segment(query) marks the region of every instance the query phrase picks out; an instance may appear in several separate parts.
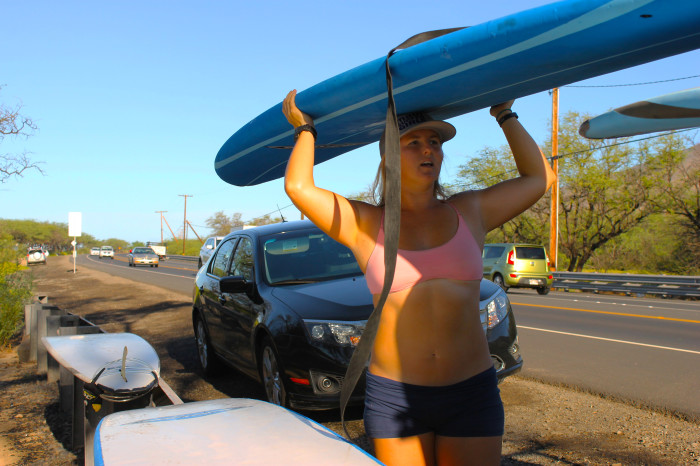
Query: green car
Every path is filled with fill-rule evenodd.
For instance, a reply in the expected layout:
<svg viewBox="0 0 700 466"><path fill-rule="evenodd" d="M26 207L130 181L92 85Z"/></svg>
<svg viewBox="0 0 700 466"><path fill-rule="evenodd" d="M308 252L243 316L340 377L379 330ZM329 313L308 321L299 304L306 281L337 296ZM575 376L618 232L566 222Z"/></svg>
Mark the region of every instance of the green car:
<svg viewBox="0 0 700 466"><path fill-rule="evenodd" d="M553 281L553 277L549 269L549 261L544 247L540 245L508 243L490 243L484 245L483 256L483 276L500 286L506 291L510 288L535 288L540 295L545 295L549 293Z"/></svg>

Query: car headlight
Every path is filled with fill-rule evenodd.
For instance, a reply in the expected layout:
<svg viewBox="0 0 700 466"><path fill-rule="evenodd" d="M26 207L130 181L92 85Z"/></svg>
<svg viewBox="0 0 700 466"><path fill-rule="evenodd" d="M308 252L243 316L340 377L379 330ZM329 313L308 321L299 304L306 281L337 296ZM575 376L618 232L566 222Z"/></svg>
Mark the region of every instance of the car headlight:
<svg viewBox="0 0 700 466"><path fill-rule="evenodd" d="M493 328L501 322L505 318L508 313L508 299L505 293L501 289L486 306L487 314L487 326L489 329Z"/></svg>
<svg viewBox="0 0 700 466"><path fill-rule="evenodd" d="M353 322L323 321L311 320L304 320L305 325L312 341L331 343L341 345L357 346L367 321Z"/></svg>

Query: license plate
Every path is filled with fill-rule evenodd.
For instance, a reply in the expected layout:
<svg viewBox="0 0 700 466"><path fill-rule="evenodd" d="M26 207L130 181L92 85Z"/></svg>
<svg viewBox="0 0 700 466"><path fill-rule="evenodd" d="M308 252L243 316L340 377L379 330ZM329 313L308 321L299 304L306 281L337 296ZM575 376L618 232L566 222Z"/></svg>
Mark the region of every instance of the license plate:
<svg viewBox="0 0 700 466"><path fill-rule="evenodd" d="M540 281L536 279L530 279L529 282L530 285L539 285L540 283Z"/></svg>

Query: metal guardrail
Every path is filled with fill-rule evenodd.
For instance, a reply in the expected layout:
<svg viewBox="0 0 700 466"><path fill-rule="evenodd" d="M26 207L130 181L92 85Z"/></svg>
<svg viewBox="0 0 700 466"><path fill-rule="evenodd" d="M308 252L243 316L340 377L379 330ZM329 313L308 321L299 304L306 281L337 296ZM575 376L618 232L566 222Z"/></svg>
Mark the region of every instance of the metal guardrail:
<svg viewBox="0 0 700 466"><path fill-rule="evenodd" d="M37 374L46 374L47 383L57 383L59 395L59 406L62 412L71 419L71 436L70 443L73 450L84 449L84 464L93 465L93 440L96 428L101 419L114 412L151 406L163 406L182 403L181 399L163 379L158 376L158 384L149 395L122 404L102 398L99 411L92 411L86 408L83 382L64 367L49 353L41 339L52 336L83 335L105 333L102 329L84 318L48 304L48 296L36 296L32 302L25 304L25 327L23 340L17 351L20 362L37 362Z"/></svg>
<svg viewBox="0 0 700 466"><path fill-rule="evenodd" d="M175 255L168 255L166 256L168 260L178 260L192 262L196 262L199 260L199 256L195 256Z"/></svg>
<svg viewBox="0 0 700 466"><path fill-rule="evenodd" d="M679 297L700 298L700 276L681 276L591 273L571 272L553 272L554 281L552 287L556 289L590 291L595 293L600 292L612 292L638 296L651 295L666 297Z"/></svg>

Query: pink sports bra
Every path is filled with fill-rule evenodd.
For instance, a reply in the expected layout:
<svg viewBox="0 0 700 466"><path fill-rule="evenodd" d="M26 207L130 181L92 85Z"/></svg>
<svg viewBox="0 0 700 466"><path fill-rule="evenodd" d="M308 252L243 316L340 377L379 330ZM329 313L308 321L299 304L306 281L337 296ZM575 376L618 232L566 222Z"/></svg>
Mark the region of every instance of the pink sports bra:
<svg viewBox="0 0 700 466"><path fill-rule="evenodd" d="M481 250L462 217L454 206L447 204L454 209L458 217L458 229L455 235L447 242L434 248L423 250L398 250L396 269L395 275L390 292L396 292L406 289L424 281L439 278L445 278L465 281L472 280L479 280L483 277ZM385 272L384 259L384 241L385 237L382 219L376 243L367 265L365 275L367 284L370 292L375 295L381 293L383 285Z"/></svg>

